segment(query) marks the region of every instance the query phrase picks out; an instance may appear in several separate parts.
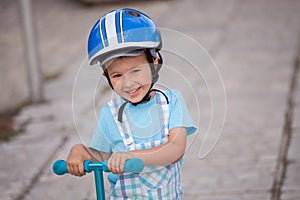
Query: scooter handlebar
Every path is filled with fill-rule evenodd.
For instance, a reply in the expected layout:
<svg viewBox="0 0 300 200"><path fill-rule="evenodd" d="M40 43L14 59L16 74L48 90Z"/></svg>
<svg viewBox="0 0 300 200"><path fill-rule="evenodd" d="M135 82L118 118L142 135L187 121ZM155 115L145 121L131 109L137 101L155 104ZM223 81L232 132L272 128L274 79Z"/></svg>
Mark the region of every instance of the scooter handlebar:
<svg viewBox="0 0 300 200"><path fill-rule="evenodd" d="M143 170L144 166L144 164L142 160L138 158L134 158L126 161L124 167L124 172L139 173ZM84 161L84 170L89 173L94 170L98 170L102 171L109 172L109 170L107 166L107 161L101 162L92 162L91 160L88 160ZM55 161L52 167L53 172L58 175L63 175L67 173L68 173L67 165L65 160L59 160Z"/></svg>

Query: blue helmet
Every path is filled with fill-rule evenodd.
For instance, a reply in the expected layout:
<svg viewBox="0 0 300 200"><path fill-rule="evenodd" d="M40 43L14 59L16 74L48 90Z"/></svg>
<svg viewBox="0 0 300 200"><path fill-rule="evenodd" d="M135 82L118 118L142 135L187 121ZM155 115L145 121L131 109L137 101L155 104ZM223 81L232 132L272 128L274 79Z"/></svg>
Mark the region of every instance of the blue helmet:
<svg viewBox="0 0 300 200"><path fill-rule="evenodd" d="M108 13L98 20L92 29L89 36L88 41L88 52L89 62L91 65L95 64L99 62L102 65L109 60L115 58L132 51L140 49L150 49L158 51L160 50L162 45L162 41L160 32L157 28L153 22L148 16L141 12L133 9L127 8L122 9L114 10Z"/></svg>

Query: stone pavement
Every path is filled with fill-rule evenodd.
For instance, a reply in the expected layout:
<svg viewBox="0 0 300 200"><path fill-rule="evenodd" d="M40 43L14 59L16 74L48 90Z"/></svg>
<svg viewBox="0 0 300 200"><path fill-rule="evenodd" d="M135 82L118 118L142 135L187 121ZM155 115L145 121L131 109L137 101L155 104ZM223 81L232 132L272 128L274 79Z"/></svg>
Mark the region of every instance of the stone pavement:
<svg viewBox="0 0 300 200"><path fill-rule="evenodd" d="M65 199L94 199L95 194L92 175L79 178L69 176L59 177L52 174L51 165L55 159L65 159L71 146L79 142L87 143L96 123L97 109L110 97L110 93L104 85L105 80L98 78L101 74L96 68L86 67L86 55L85 48L88 31L98 17L110 10L120 7L132 7L143 10L150 15L159 26L179 31L186 34L204 46L217 65L223 78L227 97L226 119L221 137L211 153L199 159L199 151L209 127L212 109L203 80L193 76L187 67L186 74L192 82L192 88L199 88L201 100L196 106L189 92L183 91L193 117L197 117L199 107L202 115L194 121L200 121L198 134L190 140L185 159L182 181L185 187L185 199L223 200L242 199L272 199L275 177L280 177L280 172L275 168L286 162L286 175L280 178L281 199L300 200L300 158L299 154L300 134L300 92L299 69L300 19L300 1L292 0L256 0L250 1L236 0L220 1L216 0L154 1L147 1L98 4L94 6L83 6L75 1L65 0L41 0L35 2L36 14L43 70L47 77L56 77L45 83L45 94L47 103L25 107L16 118L17 123L27 122L26 133L6 143L0 143L1 158L0 173L0 199L6 200ZM16 3L5 3L7 16L14 15ZM213 108L222 108L222 91L216 90L217 104ZM284 135L291 136L289 142L284 143ZM168 56L166 51L166 64L173 66L172 61L167 60ZM165 77L171 72L166 70L161 77ZM283 153L282 161L278 159L279 153ZM217 113L217 119L222 117L222 113ZM174 41L183 47L182 41ZM194 51L190 51L192 55L199 55ZM175 82L170 75L168 79ZM209 82L211 77L205 77ZM178 83L173 86L181 87Z"/></svg>

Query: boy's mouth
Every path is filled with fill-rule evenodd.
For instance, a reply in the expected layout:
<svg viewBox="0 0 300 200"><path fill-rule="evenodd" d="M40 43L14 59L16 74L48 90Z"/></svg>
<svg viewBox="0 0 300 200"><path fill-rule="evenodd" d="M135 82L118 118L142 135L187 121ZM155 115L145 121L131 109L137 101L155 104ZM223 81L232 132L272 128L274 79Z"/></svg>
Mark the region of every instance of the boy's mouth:
<svg viewBox="0 0 300 200"><path fill-rule="evenodd" d="M137 95L139 90L141 87L138 87L138 88L128 91L129 96L132 97L136 96Z"/></svg>

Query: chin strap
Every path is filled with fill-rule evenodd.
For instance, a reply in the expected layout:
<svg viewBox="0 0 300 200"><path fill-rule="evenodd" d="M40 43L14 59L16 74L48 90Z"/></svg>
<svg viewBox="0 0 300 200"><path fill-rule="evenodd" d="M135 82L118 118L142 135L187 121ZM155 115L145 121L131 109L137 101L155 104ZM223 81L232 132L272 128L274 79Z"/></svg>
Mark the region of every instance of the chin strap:
<svg viewBox="0 0 300 200"><path fill-rule="evenodd" d="M139 102L135 103L130 103L135 106L142 103L147 103L149 100L150 102L151 96L150 94L152 91L159 92L164 95L165 99L166 97L167 104L169 104L169 102L168 98L165 93L160 90L156 89L150 89L149 91L143 99ZM127 101L123 103L120 107L118 111L118 120L121 124L123 120L123 114L125 107L129 102L130 101Z"/></svg>

